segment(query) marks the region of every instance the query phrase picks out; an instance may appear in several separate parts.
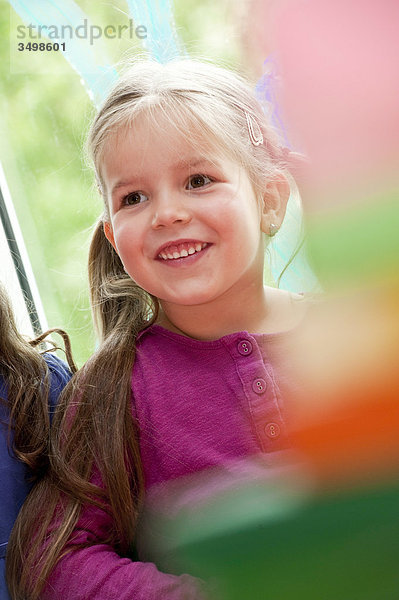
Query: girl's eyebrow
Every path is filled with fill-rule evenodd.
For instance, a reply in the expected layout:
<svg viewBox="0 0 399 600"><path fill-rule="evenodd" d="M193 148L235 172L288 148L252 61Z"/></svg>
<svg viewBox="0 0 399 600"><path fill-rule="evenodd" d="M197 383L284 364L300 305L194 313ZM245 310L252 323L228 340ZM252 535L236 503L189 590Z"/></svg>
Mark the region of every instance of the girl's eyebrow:
<svg viewBox="0 0 399 600"><path fill-rule="evenodd" d="M205 157L197 157L199 158L189 159L183 159L177 162L175 166L176 169L189 166L190 168L194 168L201 165L211 165L217 167L219 166L218 162L214 159L213 160Z"/></svg>
<svg viewBox="0 0 399 600"><path fill-rule="evenodd" d="M216 159L211 160L211 159L204 157L199 157L191 159L189 158L180 160L171 168L174 170L178 170L189 167L191 169L201 166L210 165L217 168L220 168L220 166ZM116 183L112 188L111 193L112 195L120 188L132 185L141 178L133 176L130 180L121 180Z"/></svg>
<svg viewBox="0 0 399 600"><path fill-rule="evenodd" d="M130 179L132 180L121 180L116 183L112 188L111 193L112 196L116 190L117 191L120 188L132 185L134 183L135 179L135 178Z"/></svg>

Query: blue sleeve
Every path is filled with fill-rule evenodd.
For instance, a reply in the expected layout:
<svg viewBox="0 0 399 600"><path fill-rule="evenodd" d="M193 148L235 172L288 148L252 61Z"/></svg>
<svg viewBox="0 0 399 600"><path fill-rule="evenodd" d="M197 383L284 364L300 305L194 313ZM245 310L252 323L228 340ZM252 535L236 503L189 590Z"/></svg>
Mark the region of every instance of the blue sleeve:
<svg viewBox="0 0 399 600"><path fill-rule="evenodd" d="M46 361L49 371L50 388L49 389L49 405L50 419L57 404L58 398L61 392L70 379L72 375L66 363L52 353L49 353L42 355Z"/></svg>
<svg viewBox="0 0 399 600"><path fill-rule="evenodd" d="M7 425L8 413L6 406L3 402L0 406L0 522L0 600L10 600L5 580L5 557L8 539L14 522L20 508L31 487L29 480L29 471L21 461L17 460L9 450L7 436L8 429ZM60 393L71 377L71 374L66 364L55 355L49 353L44 355L49 371L49 405L50 417L54 410ZM6 386L0 376L0 394L5 400L6 396Z"/></svg>

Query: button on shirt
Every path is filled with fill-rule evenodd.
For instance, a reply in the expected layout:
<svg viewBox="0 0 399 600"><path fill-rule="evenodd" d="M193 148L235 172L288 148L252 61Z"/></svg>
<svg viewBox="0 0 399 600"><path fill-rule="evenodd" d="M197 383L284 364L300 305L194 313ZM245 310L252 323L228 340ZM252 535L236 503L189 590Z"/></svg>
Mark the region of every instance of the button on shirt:
<svg viewBox="0 0 399 600"><path fill-rule="evenodd" d="M284 348L290 337L290 332L266 335L243 332L234 333L212 341L196 340L167 330L154 324L142 333L138 340L136 360L132 379L133 405L139 428L141 454L147 490L154 485L209 468L226 464L261 452L270 455L289 447L283 415L283 395L293 384L284 366Z"/></svg>

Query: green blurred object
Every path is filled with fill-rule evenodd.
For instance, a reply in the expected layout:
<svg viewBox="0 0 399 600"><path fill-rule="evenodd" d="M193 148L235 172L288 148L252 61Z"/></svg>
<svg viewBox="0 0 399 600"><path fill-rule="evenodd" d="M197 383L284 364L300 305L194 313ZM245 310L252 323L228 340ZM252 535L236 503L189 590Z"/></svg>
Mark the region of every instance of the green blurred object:
<svg viewBox="0 0 399 600"><path fill-rule="evenodd" d="M354 285L380 281L399 277L399 190L394 190L359 206L345 206L344 210L336 210L320 216L308 218L308 246L310 261L321 282L340 286L344 284Z"/></svg>
<svg viewBox="0 0 399 600"><path fill-rule="evenodd" d="M393 600L399 599L399 484L395 484L366 489L343 491L305 498L288 489L272 495L260 487L248 489L221 502L220 498L209 503L206 507L177 523L176 549L179 570L195 575L214 585L218 591L215 598L225 600Z"/></svg>

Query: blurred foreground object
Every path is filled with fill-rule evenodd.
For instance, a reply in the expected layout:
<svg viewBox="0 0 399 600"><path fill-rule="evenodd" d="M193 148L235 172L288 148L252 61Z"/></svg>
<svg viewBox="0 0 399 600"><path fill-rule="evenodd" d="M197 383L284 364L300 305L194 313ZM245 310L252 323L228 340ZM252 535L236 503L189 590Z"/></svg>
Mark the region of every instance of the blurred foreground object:
<svg viewBox="0 0 399 600"><path fill-rule="evenodd" d="M396 29L399 19L399 3L394 0L373 1L286 0L276 12L275 28L277 51L283 82L280 98L289 127L309 157L309 169L302 183L309 241L308 248L311 262L327 293L327 301L311 315L308 327L294 352L299 372L304 374L305 391L295 407L299 446L321 472L321 462L334 479L339 473L361 471L370 479L376 479L392 465L391 476L398 480L399 325L399 39Z"/></svg>
<svg viewBox="0 0 399 600"><path fill-rule="evenodd" d="M399 3L395 0L366 0L362 2L339 0L333 3L328 0L288 0L281 4L276 16L275 31L277 51L283 82L281 99L288 128L294 133L299 143L311 160L310 185L321 194L305 198L305 202L316 210L322 205L343 207L357 199L365 201L376 193L379 203L384 190L398 189L399 139L399 39L397 32L399 17ZM335 194L346 187L357 196Z"/></svg>
<svg viewBox="0 0 399 600"><path fill-rule="evenodd" d="M273 597L283 600L396 600L399 587L397 560L399 548L399 483L382 482L378 485L364 486L348 489L323 491L315 488L311 477L302 466L295 470L245 481L236 481L227 490L223 485L207 499L181 508L177 517L159 522L151 518L152 527L156 530L157 561L160 566L179 573L188 572L205 580L211 589L210 596L211 600L266 600ZM182 490L189 488L189 482L181 482ZM215 472L219 485L222 477Z"/></svg>

